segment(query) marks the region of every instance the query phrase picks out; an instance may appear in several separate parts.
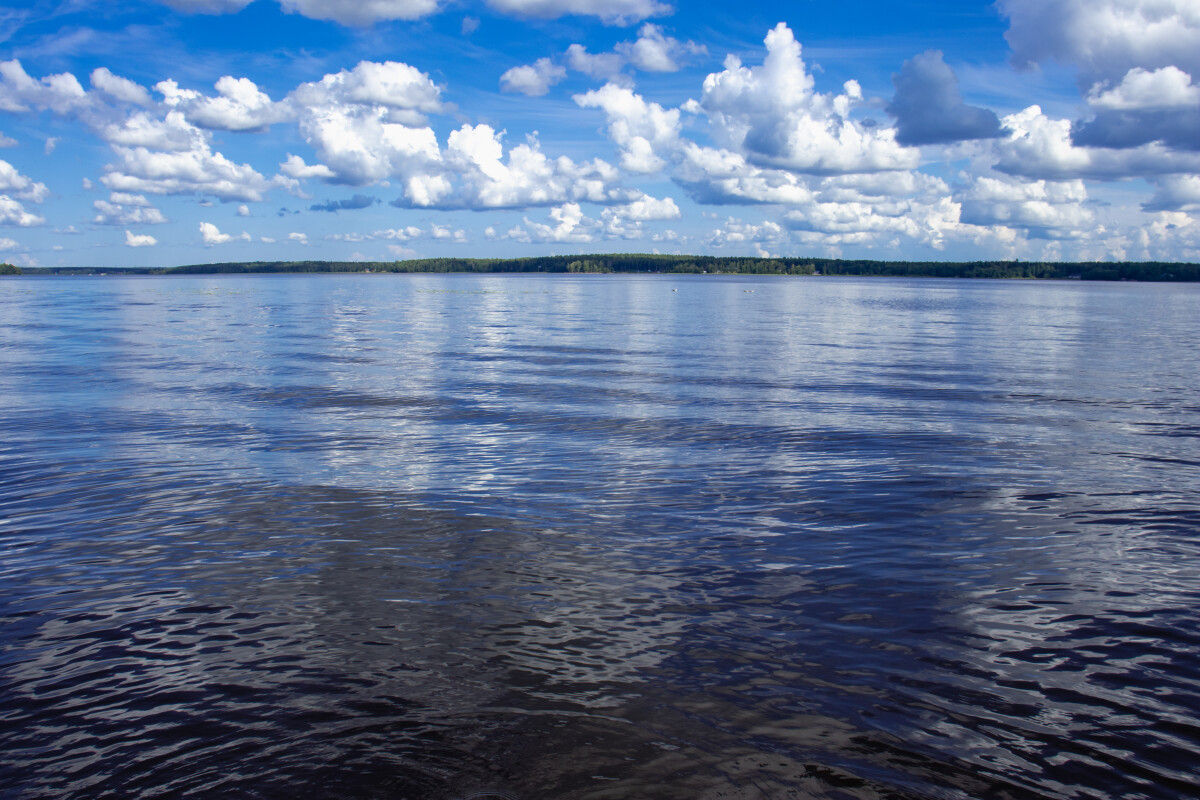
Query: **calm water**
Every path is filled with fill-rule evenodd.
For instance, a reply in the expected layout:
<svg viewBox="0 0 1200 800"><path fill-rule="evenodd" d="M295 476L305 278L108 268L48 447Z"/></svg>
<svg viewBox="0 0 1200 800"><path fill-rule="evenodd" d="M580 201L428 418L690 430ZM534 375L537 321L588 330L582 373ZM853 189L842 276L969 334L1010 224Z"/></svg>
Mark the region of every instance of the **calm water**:
<svg viewBox="0 0 1200 800"><path fill-rule="evenodd" d="M3 279L0 286L0 796L7 798L465 798L714 800L718 798L1181 798L1200 792L1200 286L810 278L525 275Z"/></svg>

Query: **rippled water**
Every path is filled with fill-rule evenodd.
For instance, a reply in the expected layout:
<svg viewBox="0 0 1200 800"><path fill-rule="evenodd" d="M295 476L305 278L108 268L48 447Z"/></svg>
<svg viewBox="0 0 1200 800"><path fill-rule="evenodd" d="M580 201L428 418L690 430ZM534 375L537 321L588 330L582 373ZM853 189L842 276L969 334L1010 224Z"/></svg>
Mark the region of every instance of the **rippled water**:
<svg viewBox="0 0 1200 800"><path fill-rule="evenodd" d="M0 796L27 798L580 798L1175 798L1200 794L1200 286L810 278L514 275L3 279L0 296Z"/></svg>

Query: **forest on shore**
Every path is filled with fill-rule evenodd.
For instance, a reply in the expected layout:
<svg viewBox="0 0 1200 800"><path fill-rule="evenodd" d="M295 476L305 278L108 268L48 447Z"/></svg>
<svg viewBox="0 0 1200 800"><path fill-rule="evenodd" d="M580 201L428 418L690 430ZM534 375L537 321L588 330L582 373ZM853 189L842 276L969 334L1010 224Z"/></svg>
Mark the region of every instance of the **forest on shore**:
<svg viewBox="0 0 1200 800"><path fill-rule="evenodd" d="M1006 260L962 262L936 261L890 261L814 258L769 258L643 254L608 254L600 255L564 255L517 258L429 258L387 262L343 261L269 261L199 264L162 268L42 267L21 268L0 263L0 275L163 275L336 273L586 273L751 274L1026 279L1180 282L1200 281L1200 264L1175 262L1045 262Z"/></svg>

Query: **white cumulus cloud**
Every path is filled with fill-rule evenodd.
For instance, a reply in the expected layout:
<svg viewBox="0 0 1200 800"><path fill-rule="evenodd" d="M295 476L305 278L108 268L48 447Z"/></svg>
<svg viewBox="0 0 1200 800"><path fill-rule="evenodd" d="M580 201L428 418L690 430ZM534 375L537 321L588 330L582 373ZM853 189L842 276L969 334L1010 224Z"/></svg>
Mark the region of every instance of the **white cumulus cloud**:
<svg viewBox="0 0 1200 800"><path fill-rule="evenodd" d="M280 0L283 10L315 19L331 20L347 26L366 26L380 21L399 20L414 20L433 14L439 10L438 0Z"/></svg>
<svg viewBox="0 0 1200 800"><path fill-rule="evenodd" d="M458 229L448 225L440 225L432 223L426 228L411 225L398 228L377 230L370 234L358 233L343 233L328 235L327 239L354 243L373 240L385 240L405 243L422 238L461 243L467 242L467 235L465 229Z"/></svg>
<svg viewBox="0 0 1200 800"><path fill-rule="evenodd" d="M110 166L100 180L110 189L115 191L169 195L184 194L210 195L225 200L260 201L271 183L247 164L236 164L220 153L212 153L206 143L202 147L182 152L161 152L142 147L113 146L119 160Z"/></svg>
<svg viewBox="0 0 1200 800"><path fill-rule="evenodd" d="M321 164L308 165L302 157L289 153L287 159L280 164L280 171L284 174L295 179L322 178L327 179L337 176L328 166Z"/></svg>
<svg viewBox="0 0 1200 800"><path fill-rule="evenodd" d="M608 238L639 239L645 235L644 222L677 219L681 216L681 212L674 200L670 197L659 199L647 195L627 204L613 206L604 209L601 216L604 226L604 233Z"/></svg>
<svg viewBox="0 0 1200 800"><path fill-rule="evenodd" d="M622 54L614 52L595 54L590 54L583 45L576 43L569 46L566 54L570 68L596 78L616 81L626 62L625 58Z"/></svg>
<svg viewBox="0 0 1200 800"><path fill-rule="evenodd" d="M1138 67L1133 68L1115 85L1098 84L1087 94L1087 101L1093 108L1117 111L1169 109L1200 106L1200 86L1194 85L1191 76L1174 66L1168 66L1155 70L1148 70Z"/></svg>
<svg viewBox="0 0 1200 800"><path fill-rule="evenodd" d="M125 242L128 247L142 247L153 246L157 244L157 239L150 235L136 235L127 229L125 232Z"/></svg>
<svg viewBox="0 0 1200 800"><path fill-rule="evenodd" d="M119 102L145 107L152 105L153 100L148 90L135 82L126 78L115 75L108 69L104 67L96 68L91 74L90 81L92 86L110 98Z"/></svg>
<svg viewBox="0 0 1200 800"><path fill-rule="evenodd" d="M692 56L706 53L706 48L691 41L683 42L666 35L660 26L647 22L640 28L638 37L635 41L619 43L614 49L640 70L651 72L675 72L681 68L681 62Z"/></svg>
<svg viewBox="0 0 1200 800"><path fill-rule="evenodd" d="M596 220L586 217L578 203L569 203L551 209L548 213L550 224L531 220L527 217L523 219L524 227L516 226L508 232L507 237L517 241L528 242L587 243L594 241L600 226Z"/></svg>
<svg viewBox="0 0 1200 800"><path fill-rule="evenodd" d="M546 94L552 86L566 77L566 70L561 66L553 64L549 58L541 58L531 65L513 67L501 75L500 82L503 91L523 93L528 96L541 96Z"/></svg>
<svg viewBox="0 0 1200 800"><path fill-rule="evenodd" d="M250 235L245 232L239 235L233 235L221 233L217 226L208 222L200 222L199 229L201 234L202 240L205 245L214 245L225 244L234 241L251 241Z"/></svg>
<svg viewBox="0 0 1200 800"><path fill-rule="evenodd" d="M189 123L180 111L170 111L160 117L150 112L137 111L123 118L103 123L97 130L97 134L105 141L114 146L141 147L153 150L168 151L185 151L206 147L207 138L204 133Z"/></svg>
<svg viewBox="0 0 1200 800"><path fill-rule="evenodd" d="M700 105L709 117L714 136L723 147L745 154L751 162L811 174L834 174L911 169L919 165L919 150L899 146L891 129L866 127L850 118L850 110L862 100L862 91L855 81L846 81L842 95L830 95L815 91L814 82L801 57L801 47L786 24L780 23L766 37L767 56L760 67L746 67L734 56L727 57L724 71L706 77Z"/></svg>
<svg viewBox="0 0 1200 800"><path fill-rule="evenodd" d="M310 108L301 119L300 130L307 142L313 147L322 163L307 170L297 163L292 172L313 175L323 167L331 172L329 181L351 185L363 185L393 178L406 178L413 175L422 175L435 168L440 156L436 135L430 127L415 127L388 121L388 110L383 106L328 105ZM413 191L431 202L436 202L449 188L435 181L424 185L421 191Z"/></svg>
<svg viewBox="0 0 1200 800"><path fill-rule="evenodd" d="M37 182L22 174L11 164L4 160L0 160L0 192L25 200L37 203L43 202L49 194L49 190L43 183Z"/></svg>
<svg viewBox="0 0 1200 800"><path fill-rule="evenodd" d="M785 215L785 222L793 232L793 239L803 244L887 246L898 246L903 237L939 249L945 246L947 235L960 232L960 205L947 196L919 197L878 198L871 200L819 201L796 208Z"/></svg>
<svg viewBox="0 0 1200 800"><path fill-rule="evenodd" d="M658 199L647 195L625 205L612 207L614 212L633 220L641 221L678 219L681 215L681 211L673 199L669 197Z"/></svg>
<svg viewBox="0 0 1200 800"><path fill-rule="evenodd" d="M162 224L168 221L161 211L150 204L144 196L120 192L111 192L109 200L95 200L93 205L97 212L93 220L94 224L121 226L147 224Z"/></svg>
<svg viewBox="0 0 1200 800"><path fill-rule="evenodd" d="M710 245L719 248L735 245L751 244L758 245L767 244L778 245L787 241L787 231L779 224L768 220L757 224L747 222L730 216L721 226L712 230L707 240Z"/></svg>
<svg viewBox="0 0 1200 800"><path fill-rule="evenodd" d="M672 153L679 144L680 126L680 110L666 109L657 103L649 102L630 89L609 82L603 87L574 97L575 103L585 108L601 108L606 114L610 138L621 148L621 167L632 172L651 173L663 169Z"/></svg>
<svg viewBox="0 0 1200 800"><path fill-rule="evenodd" d="M461 243L466 241L466 234L465 230L459 229L455 229L449 226L443 226L431 224L429 233L431 237L436 240L450 241Z"/></svg>
<svg viewBox="0 0 1200 800"><path fill-rule="evenodd" d="M620 72L628 65L647 72L675 72L682 68L682 64L695 56L706 53L706 48L691 41L683 42L666 35L662 27L646 22L640 29L636 40L617 43L613 51L595 54L589 53L583 45L576 43L569 46L566 53L568 67L576 71L623 86L631 85L631 77Z"/></svg>
<svg viewBox="0 0 1200 800"><path fill-rule="evenodd" d="M1079 66L1081 86L1090 86L1101 81L1118 80L1132 68L1155 69L1174 65L1194 76L1200 68L1200 5L1193 0L1012 0L999 0L998 7L1011 22L1006 37L1013 50L1013 61L1019 65L1043 63L1052 60Z"/></svg>
<svg viewBox="0 0 1200 800"><path fill-rule="evenodd" d="M190 123L201 128L228 131L246 131L263 130L273 124L290 119L293 113L287 104L275 103L249 79L224 76L215 83L216 97L205 96L193 90L181 90L174 80L164 80L154 86L162 94L166 105L180 110Z"/></svg>
<svg viewBox="0 0 1200 800"><path fill-rule="evenodd" d="M1002 226L1021 229L1038 238L1078 238L1093 229L1094 213L1084 205L1087 200L1087 190L1082 180L1058 181L1024 181L1007 177L995 178L984 176L977 179L966 189L956 196L962 206L961 221L968 224L986 226Z"/></svg>
<svg viewBox="0 0 1200 800"><path fill-rule="evenodd" d="M30 227L40 225L46 222L44 218L26 210L20 202L5 194L0 194L0 226Z"/></svg>
<svg viewBox="0 0 1200 800"><path fill-rule="evenodd" d="M28 75L19 60L0 62L0 110L12 112L24 112L32 110L50 110L64 114L87 105L88 95L75 76L68 73L54 74L41 79L36 79Z"/></svg>
<svg viewBox="0 0 1200 800"><path fill-rule="evenodd" d="M457 190L440 204L447 207L488 208L514 208L584 201L610 203L627 199L630 193L617 187L618 171L600 158L587 162L576 162L566 157L550 158L542 152L537 141L533 139L509 149L506 159L500 133L484 123L476 126L464 125L449 135L445 152L446 165L457 179Z"/></svg>
<svg viewBox="0 0 1200 800"><path fill-rule="evenodd" d="M362 61L352 69L326 75L318 82L302 84L290 96L291 101L305 108L321 108L332 105L355 104L384 107L390 110L414 112L408 115L401 115L400 120L421 125L420 113L439 113L443 108L440 96L441 90L427 74L405 63Z"/></svg>
<svg viewBox="0 0 1200 800"><path fill-rule="evenodd" d="M995 140L998 153L997 169L1007 174L1037 179L1058 180L1078 178L1113 180L1129 177L1185 173L1200 173L1200 152L1176 152L1160 144L1152 143L1133 148L1115 149L1076 146L1072 139L1072 124L1070 120L1046 116L1039 106L1035 105L1003 118L1004 126L1012 133L1005 139Z"/></svg>
<svg viewBox="0 0 1200 800"><path fill-rule="evenodd" d="M1170 175L1152 180L1157 190L1154 195L1143 207L1149 211L1179 211L1200 212L1200 175Z"/></svg>
<svg viewBox="0 0 1200 800"><path fill-rule="evenodd" d="M284 168L291 177L324 177L332 182L357 185L427 174L440 157L435 133L425 123L425 114L441 111L440 88L425 74L406 64L394 62L362 62L352 70L327 75L320 81L301 85L288 98L297 111L300 133L315 150L322 164L309 169L301 158L290 156ZM430 202L435 202L449 189L434 179L413 187L413 193L422 195Z"/></svg>

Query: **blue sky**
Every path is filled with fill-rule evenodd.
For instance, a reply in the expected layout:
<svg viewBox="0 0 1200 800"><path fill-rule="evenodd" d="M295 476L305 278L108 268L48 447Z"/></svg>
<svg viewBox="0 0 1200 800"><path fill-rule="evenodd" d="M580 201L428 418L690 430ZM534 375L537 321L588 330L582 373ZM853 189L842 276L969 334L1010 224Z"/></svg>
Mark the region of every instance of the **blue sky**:
<svg viewBox="0 0 1200 800"><path fill-rule="evenodd" d="M26 7L0 9L0 259L24 265L164 265L241 260L356 259L617 252L801 255L905 259L1200 259L1200 6L1193 0L1061 0L691 3L650 0L175 0L118 2L35 0Z"/></svg>

